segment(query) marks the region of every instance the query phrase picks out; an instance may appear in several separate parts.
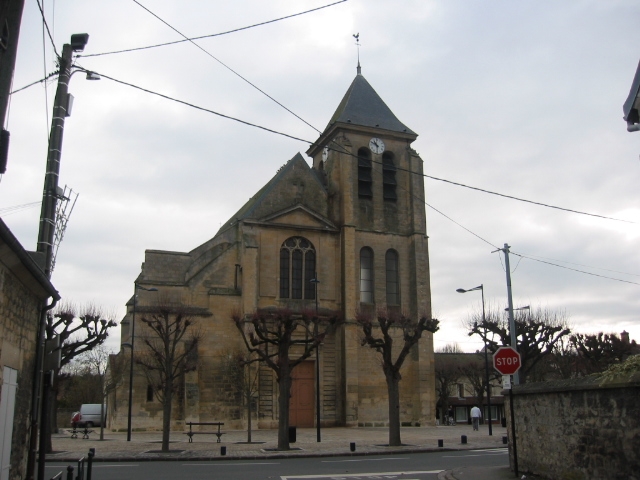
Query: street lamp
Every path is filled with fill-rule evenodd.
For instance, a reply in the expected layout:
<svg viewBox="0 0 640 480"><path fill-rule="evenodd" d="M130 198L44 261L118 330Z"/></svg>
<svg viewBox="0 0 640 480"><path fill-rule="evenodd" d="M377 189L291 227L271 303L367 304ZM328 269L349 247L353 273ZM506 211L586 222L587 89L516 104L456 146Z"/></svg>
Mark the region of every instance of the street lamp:
<svg viewBox="0 0 640 480"><path fill-rule="evenodd" d="M146 288L134 283L133 310L131 326L131 340L129 345L131 349L130 360L129 385L128 406L127 440L127 441L131 441L132 424L132 399L133 377L134 351L135 327L135 317L137 302L137 289L148 291L158 291L156 287Z"/></svg>
<svg viewBox="0 0 640 480"><path fill-rule="evenodd" d="M486 341L487 335L487 326L485 316L485 305L483 284L468 290L460 288L456 290L459 293L465 293L473 291L480 290L482 295L482 318L484 329L484 339L485 361L485 367L487 391L488 420L489 435L492 436L492 422L491 399L488 358L488 350ZM473 326L477 327L477 323Z"/></svg>
<svg viewBox="0 0 640 480"><path fill-rule="evenodd" d="M320 373L319 364L319 343L316 346L316 418L317 442L321 442L320 412L320 384L319 377ZM317 277L317 273L316 271L314 278L310 280L310 283L314 284L315 292L315 306L316 320L314 326L314 336L317 337L318 331L318 283L320 283Z"/></svg>
<svg viewBox="0 0 640 480"><path fill-rule="evenodd" d="M523 310L530 310L530 306L528 305L522 307L516 308L511 309L514 311ZM505 311L509 311L509 307L505 308Z"/></svg>

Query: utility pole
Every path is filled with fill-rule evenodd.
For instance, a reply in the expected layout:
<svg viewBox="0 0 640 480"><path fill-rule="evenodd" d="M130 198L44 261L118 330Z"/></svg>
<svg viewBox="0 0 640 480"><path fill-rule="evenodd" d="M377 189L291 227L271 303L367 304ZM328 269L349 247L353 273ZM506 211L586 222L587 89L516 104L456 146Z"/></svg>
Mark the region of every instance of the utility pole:
<svg viewBox="0 0 640 480"><path fill-rule="evenodd" d="M505 258L505 263L507 287L508 299L508 305L509 325L511 341L511 347L517 351L517 338L514 318L513 309L512 293L509 258L509 249L510 247L506 242L503 249L500 249L504 252ZM513 376L513 385L519 385L519 372L516 372Z"/></svg>
<svg viewBox="0 0 640 480"><path fill-rule="evenodd" d="M37 252L43 254L44 260L44 272L51 279L51 273L55 227L55 217L58 188L62 143L65 119L69 114L69 101L68 86L71 74L70 70L73 50L70 44L64 44L61 57L59 59L59 73L57 89L54 102L53 114L49 142L46 168L37 248Z"/></svg>
<svg viewBox="0 0 640 480"><path fill-rule="evenodd" d="M61 153L65 118L70 115L71 97L68 92L68 87L71 76L72 56L74 51L82 51L88 40L89 34L72 34L70 44L63 44L62 55L58 58L59 66L59 75L54 104L51 128L49 139L37 248L44 261L44 274L51 279L53 259L56 218L56 205L59 194L58 184L60 168ZM37 480L45 480L44 466L46 457L49 423L49 390L53 377L53 371L46 372L43 362L44 357L43 353L39 352L39 362L36 367L39 380L34 387L33 397L34 401L33 410L36 411L39 403L40 410L38 458ZM46 312L43 308L41 315L38 336L39 341L38 349L43 350L45 342L45 337ZM35 458L35 445L36 441L32 432L30 440L30 456ZM34 464L30 458L27 478L33 478Z"/></svg>

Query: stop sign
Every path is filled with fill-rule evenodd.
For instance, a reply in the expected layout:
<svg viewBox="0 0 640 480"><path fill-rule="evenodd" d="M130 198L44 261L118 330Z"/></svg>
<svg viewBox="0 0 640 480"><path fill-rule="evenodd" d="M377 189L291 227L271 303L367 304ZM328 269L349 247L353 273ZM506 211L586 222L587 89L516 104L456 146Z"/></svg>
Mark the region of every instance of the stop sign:
<svg viewBox="0 0 640 480"><path fill-rule="evenodd" d="M512 375L520 369L521 365L521 356L514 348L506 346L508 347L500 347L496 352L493 357L494 368L503 375Z"/></svg>

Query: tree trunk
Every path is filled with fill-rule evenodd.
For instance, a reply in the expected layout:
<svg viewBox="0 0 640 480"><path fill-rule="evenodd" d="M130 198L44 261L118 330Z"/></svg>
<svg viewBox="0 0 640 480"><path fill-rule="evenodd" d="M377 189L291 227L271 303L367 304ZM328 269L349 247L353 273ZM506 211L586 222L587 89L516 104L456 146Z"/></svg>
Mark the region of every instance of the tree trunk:
<svg viewBox="0 0 640 480"><path fill-rule="evenodd" d="M388 390L389 424L389 446L401 446L400 424L399 401L399 379L392 375L386 375L386 378Z"/></svg>
<svg viewBox="0 0 640 480"><path fill-rule="evenodd" d="M172 396L173 390L173 380L168 378L163 395L163 420L162 443L162 452L169 452L170 429L171 423Z"/></svg>
<svg viewBox="0 0 640 480"><path fill-rule="evenodd" d="M291 371L282 372L283 368L280 373L280 378L278 383L279 387L279 397L278 401L279 411L278 446L278 450L290 450L289 437L289 407L290 403L291 377Z"/></svg>

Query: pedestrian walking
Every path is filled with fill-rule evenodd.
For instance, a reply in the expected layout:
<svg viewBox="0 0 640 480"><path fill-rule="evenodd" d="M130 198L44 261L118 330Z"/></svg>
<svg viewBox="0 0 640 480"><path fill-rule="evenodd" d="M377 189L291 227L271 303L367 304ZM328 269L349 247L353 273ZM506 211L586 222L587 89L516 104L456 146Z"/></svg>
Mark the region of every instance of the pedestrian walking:
<svg viewBox="0 0 640 480"><path fill-rule="evenodd" d="M479 430L479 420L482 416L481 411L476 404L471 410L471 415L473 428L474 432Z"/></svg>

